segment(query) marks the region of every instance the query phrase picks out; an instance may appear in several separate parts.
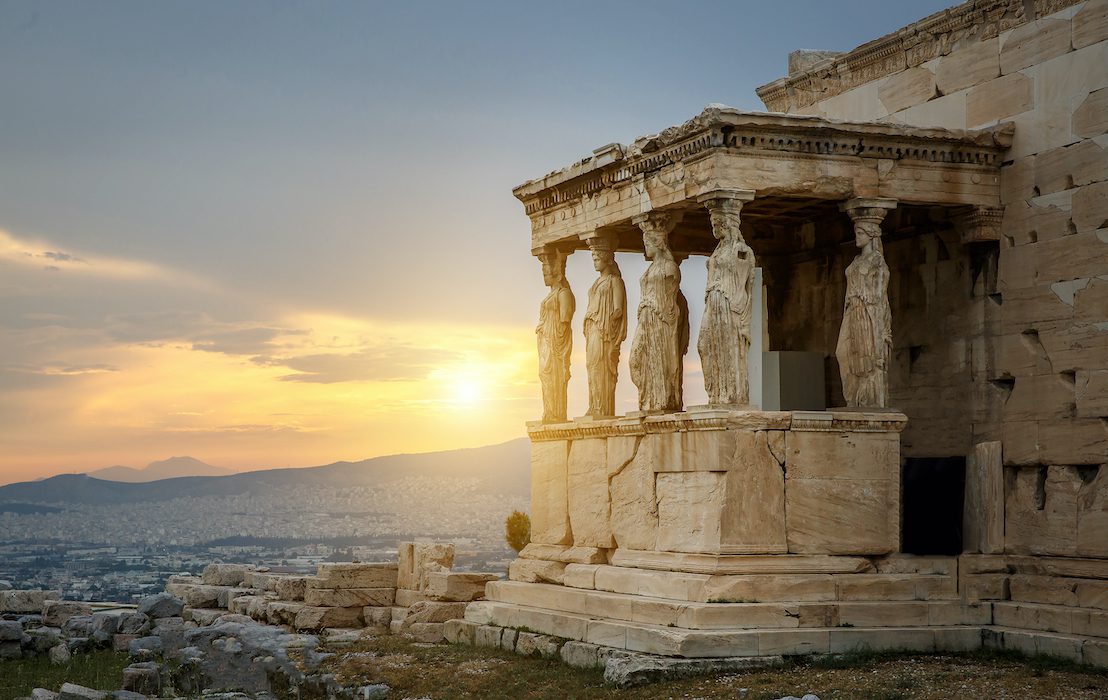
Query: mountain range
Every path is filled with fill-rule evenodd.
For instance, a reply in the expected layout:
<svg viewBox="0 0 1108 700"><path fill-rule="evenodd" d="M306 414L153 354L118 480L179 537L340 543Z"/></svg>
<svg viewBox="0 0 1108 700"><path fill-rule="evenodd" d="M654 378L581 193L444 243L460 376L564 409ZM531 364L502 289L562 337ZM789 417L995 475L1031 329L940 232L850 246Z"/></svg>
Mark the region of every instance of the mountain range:
<svg viewBox="0 0 1108 700"><path fill-rule="evenodd" d="M273 469L213 476L188 476L140 482L129 482L100 478L87 474L64 474L36 481L15 483L0 487L0 503L27 503L108 505L147 501L160 501L183 497L219 496L294 490L299 487L385 486L388 482L409 476L473 477L479 479L479 492L527 496L530 488L529 440L522 438L491 446L426 453L390 455L354 462L340 462L314 467ZM147 470L131 470L141 473Z"/></svg>
<svg viewBox="0 0 1108 700"><path fill-rule="evenodd" d="M233 469L214 466L188 456L181 456L152 462L142 469L119 465L87 472L88 476L103 480L121 482L146 482L186 476L223 476L236 473Z"/></svg>

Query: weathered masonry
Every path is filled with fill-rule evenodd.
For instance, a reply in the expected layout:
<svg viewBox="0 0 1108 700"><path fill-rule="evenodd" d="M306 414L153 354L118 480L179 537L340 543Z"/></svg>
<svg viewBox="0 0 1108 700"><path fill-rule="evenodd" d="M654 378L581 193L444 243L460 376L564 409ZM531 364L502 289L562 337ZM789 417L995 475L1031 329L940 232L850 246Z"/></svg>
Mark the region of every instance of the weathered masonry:
<svg viewBox="0 0 1108 700"><path fill-rule="evenodd" d="M548 286L537 331L544 416L527 427L532 440L532 544L466 613L469 624L533 630L602 648L687 657L754 656L875 649L957 650L996 645L1108 665L1108 118L1108 0L974 0L846 53L800 52L790 57L790 75L758 90L771 113L751 113L712 105L690 121L624 146L612 143L573 165L515 188L531 222L531 244ZM574 316L582 317L589 392L587 416L568 416L566 393ZM706 257L703 319L692 329L680 284L683 261ZM629 307L616 252L646 255L637 308ZM565 278L566 258L591 253L598 276L586 295L576 295ZM687 407L681 371L684 356L698 354L709 403ZM615 416L614 390L624 361L638 392L638 410Z"/></svg>

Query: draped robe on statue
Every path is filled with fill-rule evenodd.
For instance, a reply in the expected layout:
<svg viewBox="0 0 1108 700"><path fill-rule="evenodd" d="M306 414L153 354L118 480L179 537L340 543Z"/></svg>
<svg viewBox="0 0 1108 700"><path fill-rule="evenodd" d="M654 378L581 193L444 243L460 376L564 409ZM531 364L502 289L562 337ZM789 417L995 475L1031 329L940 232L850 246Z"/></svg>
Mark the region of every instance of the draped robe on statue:
<svg viewBox="0 0 1108 700"><path fill-rule="evenodd" d="M540 380L542 389L544 409L543 420L547 422L565 421L567 417L567 387L570 374L569 370L572 345L571 319L574 309L573 296L567 287L560 286L552 289L540 306L540 321L536 329Z"/></svg>
<svg viewBox="0 0 1108 700"><path fill-rule="evenodd" d="M698 341L698 350L701 358L709 404L726 405L746 405L749 401L749 385L747 371L747 358L751 341L752 291L754 272L753 252L741 240L721 242L707 261L708 272L705 299L705 310Z"/></svg>
<svg viewBox="0 0 1108 700"><path fill-rule="evenodd" d="M658 259L652 262L640 280L641 300L638 310L638 328L633 341L630 359L631 377L639 392L639 403L641 411L680 409L681 385L681 369L680 336L683 319L678 299L680 276L679 268L673 260Z"/></svg>
<svg viewBox="0 0 1108 700"><path fill-rule="evenodd" d="M836 356L839 363L844 395L848 406L871 407L885 407L888 400L887 371L891 348L891 314L887 294L889 270L879 247L869 243L846 269L847 286L843 320L836 348Z"/></svg>
<svg viewBox="0 0 1108 700"><path fill-rule="evenodd" d="M588 369L589 395L589 414L595 416L615 416L615 393L621 344L625 340L627 331L626 302L626 292L624 282L618 274L601 274L589 290L587 309L582 323L586 342L586 365Z"/></svg>

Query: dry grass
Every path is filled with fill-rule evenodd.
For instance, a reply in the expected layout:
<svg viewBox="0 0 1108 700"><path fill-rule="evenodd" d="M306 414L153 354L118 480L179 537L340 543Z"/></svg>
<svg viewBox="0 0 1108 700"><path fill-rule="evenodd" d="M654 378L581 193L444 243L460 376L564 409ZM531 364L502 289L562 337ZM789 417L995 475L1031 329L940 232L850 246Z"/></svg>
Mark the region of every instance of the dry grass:
<svg viewBox="0 0 1108 700"><path fill-rule="evenodd" d="M397 637L380 637L340 651L327 663L340 679L349 684L388 683L392 688L391 698L527 698L561 700L605 698L721 698L774 699L787 695L817 694L823 700L944 700L950 698L1064 698L1078 700L1102 700L1108 697L1108 673L1049 659L1028 659L1012 654L985 653L924 656L859 654L835 659L797 659L777 668L675 681L622 690L604 685L601 672L572 669L557 661L522 657L503 651L451 645L419 645Z"/></svg>
<svg viewBox="0 0 1108 700"><path fill-rule="evenodd" d="M75 654L68 664L60 665L51 664L46 654L41 654L32 658L0 661L0 700L9 700L30 695L32 689L39 687L57 691L65 681L101 690L116 690L121 687L122 669L131 663L126 654L109 651L94 651L96 652Z"/></svg>

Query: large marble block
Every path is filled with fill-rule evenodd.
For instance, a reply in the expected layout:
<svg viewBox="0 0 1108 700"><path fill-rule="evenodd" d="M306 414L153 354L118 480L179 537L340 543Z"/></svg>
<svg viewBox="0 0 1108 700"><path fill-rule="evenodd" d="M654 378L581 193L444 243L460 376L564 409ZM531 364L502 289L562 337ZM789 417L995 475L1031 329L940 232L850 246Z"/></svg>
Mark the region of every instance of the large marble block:
<svg viewBox="0 0 1108 700"><path fill-rule="evenodd" d="M608 441L602 438L573 441L570 445L568 467L568 510L573 542L577 546L610 548L615 546L610 520L609 472L607 454Z"/></svg>
<svg viewBox="0 0 1108 700"><path fill-rule="evenodd" d="M531 461L531 542L543 544L572 544L568 505L568 440L547 441L532 444Z"/></svg>

